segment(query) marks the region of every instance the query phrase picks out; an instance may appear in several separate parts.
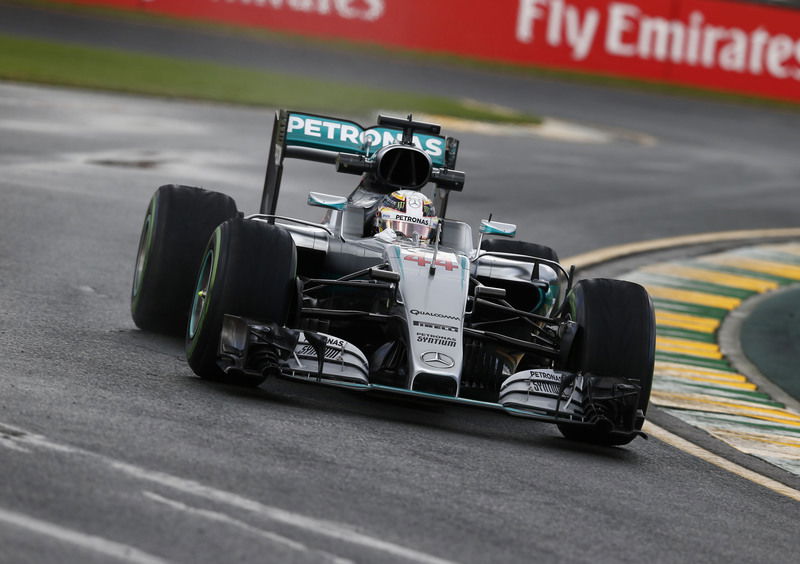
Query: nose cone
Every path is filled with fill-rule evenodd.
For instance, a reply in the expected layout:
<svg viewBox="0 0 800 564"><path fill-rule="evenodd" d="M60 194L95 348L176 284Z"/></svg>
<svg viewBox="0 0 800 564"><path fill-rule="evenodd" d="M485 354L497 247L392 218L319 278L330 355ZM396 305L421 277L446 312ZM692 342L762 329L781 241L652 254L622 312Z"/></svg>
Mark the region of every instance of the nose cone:
<svg viewBox="0 0 800 564"><path fill-rule="evenodd" d="M469 279L469 264L464 256L442 251L435 258L431 249L427 247L411 247L391 246L387 257L394 271L401 274L400 288L407 321L409 353L409 387L415 390L453 396L458 394L463 363L463 318ZM435 277L429 274L429 267L435 259L437 268Z"/></svg>

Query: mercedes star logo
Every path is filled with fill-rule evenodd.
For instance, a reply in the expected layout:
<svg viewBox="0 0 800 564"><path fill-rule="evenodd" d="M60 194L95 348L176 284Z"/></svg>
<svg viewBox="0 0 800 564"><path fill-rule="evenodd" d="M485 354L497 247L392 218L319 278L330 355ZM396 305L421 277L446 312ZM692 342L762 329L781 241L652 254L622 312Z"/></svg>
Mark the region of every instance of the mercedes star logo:
<svg viewBox="0 0 800 564"><path fill-rule="evenodd" d="M424 362L430 366L437 368L443 368L445 369L454 367L455 363L454 359L447 355L436 351L431 351L423 354L421 357Z"/></svg>

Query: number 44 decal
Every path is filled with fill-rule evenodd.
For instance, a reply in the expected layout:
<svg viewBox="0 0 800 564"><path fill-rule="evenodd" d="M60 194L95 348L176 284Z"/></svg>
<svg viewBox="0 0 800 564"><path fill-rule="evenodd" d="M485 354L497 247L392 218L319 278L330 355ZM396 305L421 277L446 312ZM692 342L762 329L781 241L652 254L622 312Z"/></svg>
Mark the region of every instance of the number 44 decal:
<svg viewBox="0 0 800 564"><path fill-rule="evenodd" d="M431 258L421 255L407 255L404 260L416 262L421 268L431 264ZM448 259L437 259L435 263L438 266L444 267L448 272L459 268L457 263Z"/></svg>

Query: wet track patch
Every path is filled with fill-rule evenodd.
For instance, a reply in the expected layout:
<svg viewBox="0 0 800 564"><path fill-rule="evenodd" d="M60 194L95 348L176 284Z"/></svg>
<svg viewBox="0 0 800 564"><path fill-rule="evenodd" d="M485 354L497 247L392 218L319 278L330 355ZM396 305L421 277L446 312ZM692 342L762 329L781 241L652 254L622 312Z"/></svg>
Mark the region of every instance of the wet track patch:
<svg viewBox="0 0 800 564"><path fill-rule="evenodd" d="M127 160L119 159L97 159L99 160L87 161L91 164L114 167L149 169L155 168L160 164L160 161L152 159L131 159Z"/></svg>
<svg viewBox="0 0 800 564"><path fill-rule="evenodd" d="M616 142L628 143L651 147L659 143L655 137L639 132L615 128L594 126L550 118L544 118L540 124L527 124L501 123L458 118L448 116L421 114L419 118L440 124L449 131L474 133L493 136L518 137L535 137L564 142L587 144L602 144Z"/></svg>

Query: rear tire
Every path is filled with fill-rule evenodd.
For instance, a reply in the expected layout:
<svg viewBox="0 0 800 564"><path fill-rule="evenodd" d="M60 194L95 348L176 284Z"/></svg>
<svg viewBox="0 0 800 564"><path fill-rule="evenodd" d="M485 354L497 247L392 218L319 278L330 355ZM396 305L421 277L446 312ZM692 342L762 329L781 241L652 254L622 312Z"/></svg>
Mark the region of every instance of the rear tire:
<svg viewBox="0 0 800 564"><path fill-rule="evenodd" d="M559 262L557 253L550 247L543 245L521 241L513 240L492 238L494 239L485 239L481 241L481 249L487 251L496 252L511 253L539 258Z"/></svg>
<svg viewBox="0 0 800 564"><path fill-rule="evenodd" d="M641 387L638 407L646 415L652 383L655 354L655 323L653 305L644 287L631 282L608 279L579 280L568 297L570 317L578 324L578 331L566 366L567 370L589 372L596 375L623 378ZM629 443L635 436L610 435L587 427L563 423L558 425L559 430L569 439L605 445L620 445Z"/></svg>
<svg viewBox="0 0 800 564"><path fill-rule="evenodd" d="M186 356L190 367L201 378L239 385L259 386L266 378L226 375L217 364L217 353L224 314L236 315L264 322L275 322L284 326L290 313L297 290L296 281L297 253L290 233L279 227L260 221L236 218L227 221L214 230L202 255L186 335Z"/></svg>
<svg viewBox="0 0 800 564"><path fill-rule="evenodd" d="M189 186L166 185L160 187L153 195L147 209L140 238L131 293L131 311L134 322L140 329L180 336L185 330L196 273L203 249L212 231L221 223L237 214L236 204L232 198L223 194Z"/></svg>

